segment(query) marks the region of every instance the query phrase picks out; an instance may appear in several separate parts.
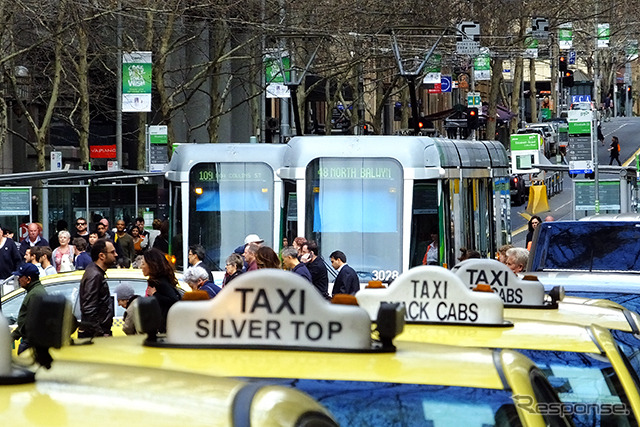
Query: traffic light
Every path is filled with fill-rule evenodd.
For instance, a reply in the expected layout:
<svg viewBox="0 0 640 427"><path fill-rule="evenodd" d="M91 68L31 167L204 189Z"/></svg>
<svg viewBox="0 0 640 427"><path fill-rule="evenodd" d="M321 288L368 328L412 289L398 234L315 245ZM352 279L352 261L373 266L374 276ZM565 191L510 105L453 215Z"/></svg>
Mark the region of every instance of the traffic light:
<svg viewBox="0 0 640 427"><path fill-rule="evenodd" d="M560 56L558 59L558 67L560 72L563 73L567 71L567 57L565 56Z"/></svg>
<svg viewBox="0 0 640 427"><path fill-rule="evenodd" d="M366 124L364 124L363 127L363 135L368 135L369 131L368 125Z"/></svg>
<svg viewBox="0 0 640 427"><path fill-rule="evenodd" d="M467 122L467 128L470 129L477 129L479 126L479 117L478 108L474 107L469 107L471 108L467 108L466 112Z"/></svg>
<svg viewBox="0 0 640 427"><path fill-rule="evenodd" d="M568 70L563 73L562 83L564 87L573 87L574 85L574 75L573 71L569 70Z"/></svg>
<svg viewBox="0 0 640 427"><path fill-rule="evenodd" d="M418 121L418 126L420 130L424 129L428 127L427 121L424 117L420 117Z"/></svg>

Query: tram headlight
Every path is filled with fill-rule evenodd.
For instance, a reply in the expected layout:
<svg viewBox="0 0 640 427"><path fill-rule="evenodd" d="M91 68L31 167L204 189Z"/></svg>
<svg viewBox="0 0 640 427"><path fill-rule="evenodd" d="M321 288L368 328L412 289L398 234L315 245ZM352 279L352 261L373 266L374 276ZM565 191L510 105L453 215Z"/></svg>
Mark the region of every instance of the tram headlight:
<svg viewBox="0 0 640 427"><path fill-rule="evenodd" d="M199 187L196 187L195 190L194 190L197 195L202 195L203 193L203 188Z"/></svg>

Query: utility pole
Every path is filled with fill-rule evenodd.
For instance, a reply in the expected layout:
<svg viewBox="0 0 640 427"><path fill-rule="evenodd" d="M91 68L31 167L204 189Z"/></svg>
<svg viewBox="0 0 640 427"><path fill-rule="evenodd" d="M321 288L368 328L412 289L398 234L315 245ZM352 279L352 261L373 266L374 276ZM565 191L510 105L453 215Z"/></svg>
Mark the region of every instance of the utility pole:
<svg viewBox="0 0 640 427"><path fill-rule="evenodd" d="M118 0L117 5L117 33L116 37L117 47L117 88L116 111L116 157L118 168L123 170L122 138L122 57L122 7L121 0Z"/></svg>
<svg viewBox="0 0 640 427"><path fill-rule="evenodd" d="M600 211L599 198L599 166L597 146L597 112L592 112L591 127L591 144L593 156L594 178L594 184L595 214L599 215ZM595 0L595 18L594 69L594 89L593 98L597 106L599 105L598 86L599 75L598 64L598 0Z"/></svg>

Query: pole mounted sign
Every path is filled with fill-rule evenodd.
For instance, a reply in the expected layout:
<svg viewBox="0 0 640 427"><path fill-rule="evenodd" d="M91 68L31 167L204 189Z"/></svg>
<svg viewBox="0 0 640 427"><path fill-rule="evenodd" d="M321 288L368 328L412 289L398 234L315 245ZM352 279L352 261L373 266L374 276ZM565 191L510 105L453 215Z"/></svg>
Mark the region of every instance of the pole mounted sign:
<svg viewBox="0 0 640 427"><path fill-rule="evenodd" d="M467 95L467 106L470 108L477 107L482 107L481 96L479 92L468 92Z"/></svg>
<svg viewBox="0 0 640 427"><path fill-rule="evenodd" d="M142 52L132 52L123 54L122 63L123 68L122 73L122 82L123 86L122 91L122 112L151 112L152 74L152 52Z"/></svg>
<svg viewBox="0 0 640 427"><path fill-rule="evenodd" d="M605 48L609 47L610 37L610 29L608 23L601 23L603 24L598 24L597 29L597 48Z"/></svg>
<svg viewBox="0 0 640 427"><path fill-rule="evenodd" d="M572 28L572 22L562 24L558 28L558 45L561 50L569 50L573 48L572 43L572 37L573 33Z"/></svg>
<svg viewBox="0 0 640 427"><path fill-rule="evenodd" d="M535 133L529 134L511 134L510 139L511 157L512 173L538 173L540 170L531 165L539 163L540 149L543 146L542 135Z"/></svg>
<svg viewBox="0 0 640 427"><path fill-rule="evenodd" d="M480 25L478 22L470 21L464 21L457 25L456 48L458 54L477 55L480 51Z"/></svg>
<svg viewBox="0 0 640 427"><path fill-rule="evenodd" d="M593 173L594 169L594 161L593 142L595 125L594 112L587 110L569 110L567 119L568 123L569 143L571 150L569 161L569 172L577 174L581 173L588 174Z"/></svg>
<svg viewBox="0 0 640 427"><path fill-rule="evenodd" d="M549 21L547 18L539 17L532 18L532 23L531 36L539 40L545 40L549 38Z"/></svg>

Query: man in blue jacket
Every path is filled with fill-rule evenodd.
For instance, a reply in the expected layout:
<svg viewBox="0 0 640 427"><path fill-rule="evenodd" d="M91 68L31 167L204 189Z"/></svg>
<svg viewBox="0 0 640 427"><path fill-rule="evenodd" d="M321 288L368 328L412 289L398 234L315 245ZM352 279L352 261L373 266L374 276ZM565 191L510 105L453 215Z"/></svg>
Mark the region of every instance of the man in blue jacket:
<svg viewBox="0 0 640 427"><path fill-rule="evenodd" d="M341 251L335 251L330 254L331 265L338 273L334 283L332 294L334 296L337 294L349 294L354 295L360 289L360 285L358 276L354 269L347 265L346 260L346 255Z"/></svg>

